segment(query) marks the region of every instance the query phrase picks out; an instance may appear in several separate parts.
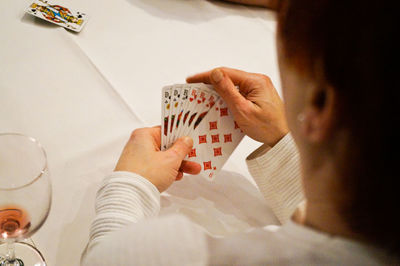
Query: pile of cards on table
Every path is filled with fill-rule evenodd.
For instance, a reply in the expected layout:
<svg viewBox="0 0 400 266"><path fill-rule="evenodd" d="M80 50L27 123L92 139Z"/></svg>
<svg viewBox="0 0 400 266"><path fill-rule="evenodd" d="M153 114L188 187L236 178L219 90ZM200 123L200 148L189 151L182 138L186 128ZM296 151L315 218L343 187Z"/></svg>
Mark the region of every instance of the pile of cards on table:
<svg viewBox="0 0 400 266"><path fill-rule="evenodd" d="M224 164L242 139L244 135L234 120L232 115L224 101L213 88L212 86L200 83L193 84L177 84L169 86L165 86L162 90L162 124L161 150L165 150L172 146L178 138L185 136L190 136L193 140L194 144L192 149L185 160L194 161L200 164L202 169L200 174L209 180L213 180Z"/></svg>

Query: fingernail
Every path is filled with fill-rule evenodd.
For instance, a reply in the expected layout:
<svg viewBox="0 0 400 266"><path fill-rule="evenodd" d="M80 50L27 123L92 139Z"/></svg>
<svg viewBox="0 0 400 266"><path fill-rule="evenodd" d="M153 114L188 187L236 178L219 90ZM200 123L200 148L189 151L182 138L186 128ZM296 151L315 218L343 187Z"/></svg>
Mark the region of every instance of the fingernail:
<svg viewBox="0 0 400 266"><path fill-rule="evenodd" d="M184 136L182 139L183 142L189 146L192 146L193 145L193 141L191 137L187 136Z"/></svg>
<svg viewBox="0 0 400 266"><path fill-rule="evenodd" d="M215 83L219 83L223 78L223 74L221 70L220 69L217 69L213 70L211 74L211 78Z"/></svg>

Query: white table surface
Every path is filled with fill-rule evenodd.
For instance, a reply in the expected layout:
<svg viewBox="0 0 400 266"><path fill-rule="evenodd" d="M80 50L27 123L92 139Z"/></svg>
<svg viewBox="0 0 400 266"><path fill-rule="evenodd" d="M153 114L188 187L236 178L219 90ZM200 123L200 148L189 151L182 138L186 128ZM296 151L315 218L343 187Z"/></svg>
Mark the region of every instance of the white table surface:
<svg viewBox="0 0 400 266"><path fill-rule="evenodd" d="M23 13L31 2L27 0L1 0L0 16L0 132L18 132L35 137L43 144L47 152L53 185L53 200L50 214L45 224L32 238L36 245L43 253L49 265L79 265L79 259L87 240L90 223L94 215L94 197L99 184L103 177L112 170L121 150L131 131L138 127L160 124L160 92L163 85L183 82L188 75L220 66L228 66L269 75L280 92L280 87L275 48L275 17L273 12L262 9L202 0L88 0L84 1L72 0L56 2L74 9L88 13L91 18L81 33L76 34ZM211 234L221 236L276 222L247 171L244 158L260 144L246 137L229 160L215 182L211 183L197 176L189 176L174 184L162 197L162 215L179 212L200 225Z"/></svg>

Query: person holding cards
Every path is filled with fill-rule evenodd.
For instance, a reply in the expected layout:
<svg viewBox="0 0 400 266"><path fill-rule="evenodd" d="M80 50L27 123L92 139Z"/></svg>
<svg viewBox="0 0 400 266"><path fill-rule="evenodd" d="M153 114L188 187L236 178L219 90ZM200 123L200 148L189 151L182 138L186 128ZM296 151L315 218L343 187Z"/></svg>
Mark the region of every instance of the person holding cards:
<svg viewBox="0 0 400 266"><path fill-rule="evenodd" d="M345 5L339 1L327 0L283 0L279 5L277 43L284 99L284 105L267 76L226 68L219 68L187 78L188 83L210 83L224 100L241 130L250 137L264 144L247 158L248 167L260 190L282 224L279 228L269 226L224 238L212 238L181 215L157 218L160 207L160 194L185 173L198 173L201 169L197 163L184 161L193 144L192 139L185 137L178 139L172 147L160 152L160 127L136 129L127 144L113 173L105 179L97 197L96 208L97 215L92 225L90 240L82 260L83 265L331 265L399 265L400 244L399 219L395 214L398 204L396 180L397 174L398 127L395 101L400 97L394 72L395 58L392 54L396 49L392 40L396 26L397 11L384 1L366 6L364 1L347 1Z"/></svg>

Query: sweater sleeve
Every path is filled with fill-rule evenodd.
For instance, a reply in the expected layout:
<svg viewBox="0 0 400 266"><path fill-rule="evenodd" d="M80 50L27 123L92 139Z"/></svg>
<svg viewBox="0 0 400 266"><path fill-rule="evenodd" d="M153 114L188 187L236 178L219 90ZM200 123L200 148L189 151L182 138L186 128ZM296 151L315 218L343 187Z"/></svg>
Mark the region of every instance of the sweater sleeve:
<svg viewBox="0 0 400 266"><path fill-rule="evenodd" d="M175 215L159 218L157 217L160 209L160 194L156 187L146 179L138 175L128 172L115 172L104 179L103 183L97 194L95 207L96 215L91 227L89 242L83 254L81 262L82 265L94 265L98 266L109 265L177 265L188 262L192 265L205 265L207 251L206 238L204 232L194 225L186 217Z"/></svg>
<svg viewBox="0 0 400 266"><path fill-rule="evenodd" d="M270 148L266 146L262 146L250 155L246 160L249 170L261 192L269 205L281 223L288 221L297 207L304 199L301 184L301 175L298 150L290 134L288 134L278 142L274 147Z"/></svg>

